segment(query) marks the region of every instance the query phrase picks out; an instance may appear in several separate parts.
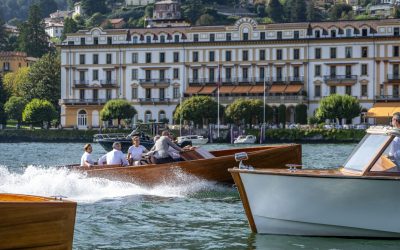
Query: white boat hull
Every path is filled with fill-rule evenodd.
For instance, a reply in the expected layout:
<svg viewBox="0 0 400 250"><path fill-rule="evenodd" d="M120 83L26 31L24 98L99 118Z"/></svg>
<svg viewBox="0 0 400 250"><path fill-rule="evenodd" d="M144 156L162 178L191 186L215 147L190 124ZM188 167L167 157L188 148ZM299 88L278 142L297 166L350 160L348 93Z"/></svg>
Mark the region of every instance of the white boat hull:
<svg viewBox="0 0 400 250"><path fill-rule="evenodd" d="M368 237L400 237L400 200L399 196L400 186L400 180L387 179L347 178L339 178L278 175L253 173L249 172L240 172L241 178L257 233L314 236Z"/></svg>

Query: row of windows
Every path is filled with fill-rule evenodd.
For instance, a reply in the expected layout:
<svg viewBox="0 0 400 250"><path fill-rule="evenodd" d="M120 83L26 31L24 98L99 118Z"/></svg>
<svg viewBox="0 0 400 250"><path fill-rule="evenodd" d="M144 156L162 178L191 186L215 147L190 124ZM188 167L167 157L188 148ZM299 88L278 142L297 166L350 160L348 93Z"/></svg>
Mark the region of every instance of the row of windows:
<svg viewBox="0 0 400 250"><path fill-rule="evenodd" d="M368 97L368 85L366 84L362 84L361 87L360 96L363 97ZM314 96L317 97L321 97L321 85L315 85L314 88ZM336 94L337 92L337 88L341 88L338 86L329 86L329 94ZM352 86L344 86L345 90L345 94L346 94L351 96L353 94L352 90Z"/></svg>
<svg viewBox="0 0 400 250"><path fill-rule="evenodd" d="M359 35L363 37L367 37L372 34L376 34L376 31L370 28L362 28L361 31L357 29L348 28L343 31L342 29L334 29L329 29L329 33L327 30L317 29L313 31L311 30L307 30L307 38L311 36L314 38L331 37L329 38L344 37L351 37ZM165 35L140 35L140 36L127 34L126 40L129 42L136 43L140 42L147 43L166 43L167 41L176 43L187 40L185 34ZM300 39L300 31L296 30L291 37L285 36L285 39ZM274 39L283 40L283 31L276 31ZM242 35L241 40L245 41L250 40L250 34L247 32L243 32ZM207 41L212 42L216 41L216 34L210 33L208 37ZM394 27L393 32L393 36L400 36L400 27ZM260 32L258 40L266 40L266 32ZM232 41L232 33L225 33L225 41ZM200 34L193 34L193 42L200 42ZM93 44L98 46L99 42L99 37L93 37ZM86 38L81 36L80 41L80 45L86 45ZM109 45L113 44L112 37L107 37L107 44ZM68 41L68 45L73 45L75 41Z"/></svg>
<svg viewBox="0 0 400 250"><path fill-rule="evenodd" d="M87 96L89 90L81 89L79 91L79 97L81 100L85 100L85 99L90 96ZM91 92L91 99L95 101L99 99L99 90L97 89L92 89ZM154 98L154 97L150 88L146 88L145 91L145 98L147 99ZM136 87L132 88L132 92L131 99L138 99L138 89L139 88ZM174 87L173 90L173 98L176 99L180 97L179 87ZM164 88L159 88L159 92L158 98L161 99L165 99L165 93L166 89ZM112 90L110 89L106 89L106 100L108 100L112 99Z"/></svg>
<svg viewBox="0 0 400 250"><path fill-rule="evenodd" d="M345 58L353 58L353 47L345 47ZM361 58L368 58L368 47L364 46L360 48L360 52ZM216 51L208 51L208 62L215 62L216 58ZM322 59L322 48L315 48L314 53L314 59ZM337 49L335 46L330 48L329 58L333 59L337 58ZM153 59L153 53L147 52L145 55L145 63L150 63L155 62ZM283 60L283 49L276 49L275 60ZM300 60L300 49L293 49L292 60ZM199 56L200 51L192 51L192 62L199 62L200 57ZM166 63L166 52L159 52L158 63ZM400 51L399 46L393 46L392 52L394 57L400 57ZM242 61L249 61L249 50L242 50ZM266 50L258 50L259 54L258 58L262 61L266 60ZM180 62L180 52L173 52L172 62ZM225 53L225 61L232 61L232 51L228 50ZM99 64L99 54L92 54L92 64ZM132 54L132 63L139 63L139 56L136 52ZM86 64L86 54L80 54L80 64ZM112 64L112 54L106 54L106 64Z"/></svg>

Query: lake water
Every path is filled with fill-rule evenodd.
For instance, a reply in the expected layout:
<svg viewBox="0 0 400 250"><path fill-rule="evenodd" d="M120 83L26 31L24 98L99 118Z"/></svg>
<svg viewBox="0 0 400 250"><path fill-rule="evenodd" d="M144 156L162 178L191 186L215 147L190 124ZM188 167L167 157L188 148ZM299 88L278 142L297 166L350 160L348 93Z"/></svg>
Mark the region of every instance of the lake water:
<svg viewBox="0 0 400 250"><path fill-rule="evenodd" d="M74 249L353 249L400 249L400 240L375 240L259 235L251 233L236 189L193 178L186 187L165 184L149 189L134 184L95 178L87 178L82 174L73 173L66 170L52 167L57 165L70 164L79 162L83 145L78 143L55 144L51 143L0 143L0 192L29 194L47 196L62 195L78 202L77 217L74 238ZM356 144L304 144L303 149L303 162L306 167L327 168L340 166ZM105 152L98 144L94 144L94 155L99 156ZM226 144L205 145L207 149L233 147Z"/></svg>

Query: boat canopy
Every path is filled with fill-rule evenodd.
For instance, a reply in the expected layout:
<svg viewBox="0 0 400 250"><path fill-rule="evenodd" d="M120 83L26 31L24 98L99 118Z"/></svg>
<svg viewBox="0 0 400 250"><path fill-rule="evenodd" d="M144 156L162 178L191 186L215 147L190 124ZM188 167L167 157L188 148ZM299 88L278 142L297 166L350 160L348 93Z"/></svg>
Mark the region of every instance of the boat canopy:
<svg viewBox="0 0 400 250"><path fill-rule="evenodd" d="M352 152L344 164L343 171L358 175L368 175L368 171L386 171L391 169L391 172L397 172L397 163L400 159L396 159L390 155L390 150L392 146L392 142L395 137L400 135L400 130L398 129L387 127L373 127L367 130L367 134L365 136ZM386 166L382 166L383 163Z"/></svg>

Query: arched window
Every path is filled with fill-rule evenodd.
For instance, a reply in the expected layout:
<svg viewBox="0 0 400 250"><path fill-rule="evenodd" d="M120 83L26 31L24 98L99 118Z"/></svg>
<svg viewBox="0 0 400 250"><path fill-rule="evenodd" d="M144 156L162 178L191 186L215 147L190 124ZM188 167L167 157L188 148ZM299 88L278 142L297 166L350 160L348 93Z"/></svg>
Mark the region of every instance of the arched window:
<svg viewBox="0 0 400 250"><path fill-rule="evenodd" d="M145 114L145 118L144 116L145 120L144 122L147 123L152 119L152 115L151 111L146 111Z"/></svg>
<svg viewBox="0 0 400 250"><path fill-rule="evenodd" d="M78 123L78 127L85 127L86 129L87 125L87 112L84 110L80 110L78 113L77 117Z"/></svg>
<svg viewBox="0 0 400 250"><path fill-rule="evenodd" d="M165 111L161 110L160 112L159 110L158 119L159 122L166 118L166 114Z"/></svg>
<svg viewBox="0 0 400 250"><path fill-rule="evenodd" d="M132 39L133 44L134 43L137 43L138 41L138 37L136 36L135 35Z"/></svg>

